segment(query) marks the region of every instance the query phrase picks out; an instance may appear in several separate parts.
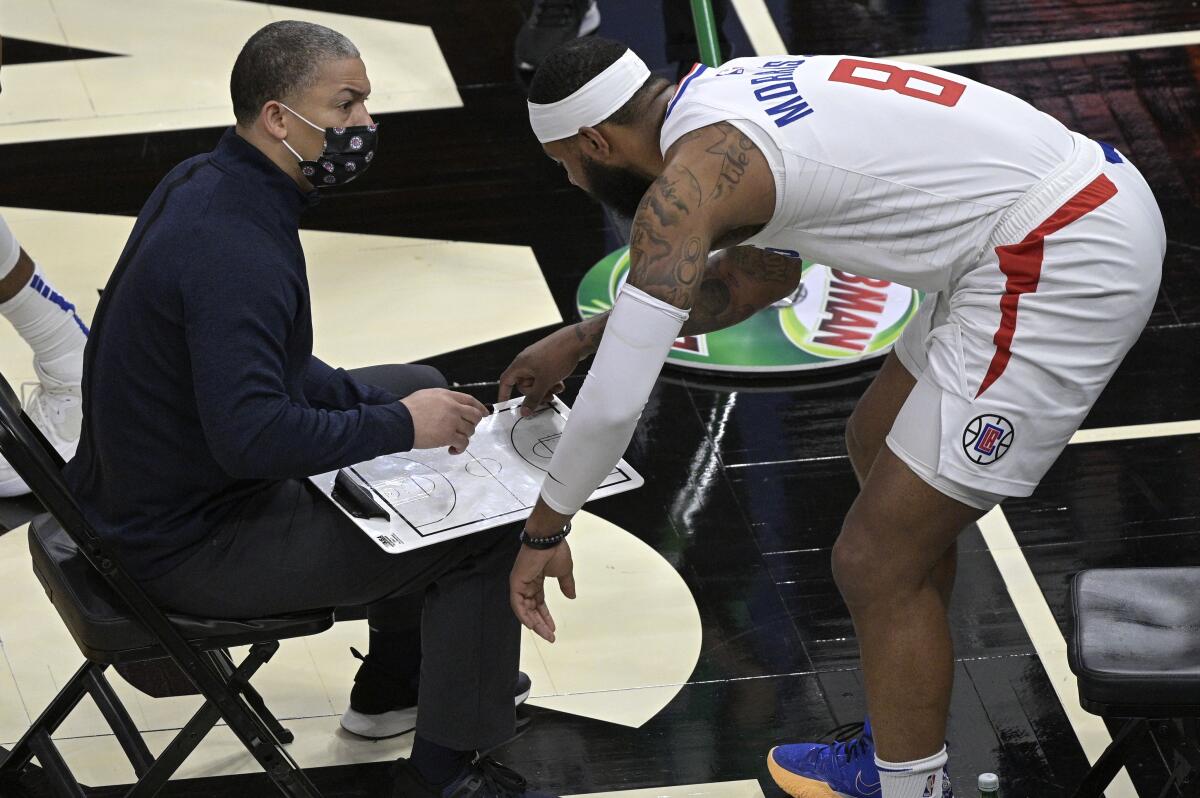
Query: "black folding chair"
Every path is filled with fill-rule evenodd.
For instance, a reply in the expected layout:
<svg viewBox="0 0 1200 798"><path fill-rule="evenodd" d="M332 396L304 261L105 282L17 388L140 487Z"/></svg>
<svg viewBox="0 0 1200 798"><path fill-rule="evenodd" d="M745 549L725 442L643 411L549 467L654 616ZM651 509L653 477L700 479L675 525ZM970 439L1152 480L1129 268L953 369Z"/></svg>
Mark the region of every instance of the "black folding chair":
<svg viewBox="0 0 1200 798"><path fill-rule="evenodd" d="M1149 733L1151 721L1162 721L1163 730L1178 729L1171 746L1176 756L1171 777L1160 795L1176 794L1173 790L1200 769L1200 567L1087 569L1074 576L1070 597L1073 630L1068 651L1069 663L1077 678L1082 709L1106 719L1123 721L1115 737L1073 794L1073 798L1101 798L1111 781L1128 760L1136 745Z"/></svg>
<svg viewBox="0 0 1200 798"><path fill-rule="evenodd" d="M86 694L92 697L130 761L138 780L125 795L141 798L156 794L219 720L223 719L284 795L319 798L320 793L283 747L294 738L267 709L248 681L275 653L281 639L312 635L328 629L333 623L332 611L234 621L167 614L158 609L122 567L113 548L91 528L61 477L62 459L23 412L11 385L0 375L0 451L49 511L30 524L29 543L36 575L87 660L9 753L0 748L0 786L16 782L35 756L57 797L82 798L86 795L50 737ZM176 666L206 701L157 759L151 755L140 733L105 676L107 667L140 665L158 660ZM249 644L246 658L236 665L226 649Z"/></svg>

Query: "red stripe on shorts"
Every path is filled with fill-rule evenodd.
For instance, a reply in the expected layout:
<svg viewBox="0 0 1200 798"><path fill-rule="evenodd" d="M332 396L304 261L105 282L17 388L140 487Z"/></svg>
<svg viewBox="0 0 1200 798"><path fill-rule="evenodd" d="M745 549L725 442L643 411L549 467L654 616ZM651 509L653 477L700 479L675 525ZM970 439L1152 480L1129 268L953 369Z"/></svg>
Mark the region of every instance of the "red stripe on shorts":
<svg viewBox="0 0 1200 798"><path fill-rule="evenodd" d="M981 396L1004 372L1011 357L1011 345L1015 333L1019 300L1022 294L1036 292L1039 283L1043 258L1045 237L1059 230L1097 208L1117 193L1117 188L1105 175L1101 174L1062 206L1018 243L996 247L1001 272L1006 276L1005 292L1000 301L1001 320L993 339L996 349L976 397Z"/></svg>

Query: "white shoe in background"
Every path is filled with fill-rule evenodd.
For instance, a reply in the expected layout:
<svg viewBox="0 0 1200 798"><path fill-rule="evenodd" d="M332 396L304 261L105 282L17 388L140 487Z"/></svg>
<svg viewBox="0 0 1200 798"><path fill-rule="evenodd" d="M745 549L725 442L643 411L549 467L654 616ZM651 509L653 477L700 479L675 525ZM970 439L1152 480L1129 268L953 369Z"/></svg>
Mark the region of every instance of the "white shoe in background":
<svg viewBox="0 0 1200 798"><path fill-rule="evenodd" d="M70 460L74 455L78 445L82 421L82 404L81 383L77 381L66 381L53 376L35 360L34 366L38 381L21 384L23 396L27 387L31 388L23 402L26 413L64 460ZM30 492L28 487L7 461L0 459L0 498L20 496Z"/></svg>

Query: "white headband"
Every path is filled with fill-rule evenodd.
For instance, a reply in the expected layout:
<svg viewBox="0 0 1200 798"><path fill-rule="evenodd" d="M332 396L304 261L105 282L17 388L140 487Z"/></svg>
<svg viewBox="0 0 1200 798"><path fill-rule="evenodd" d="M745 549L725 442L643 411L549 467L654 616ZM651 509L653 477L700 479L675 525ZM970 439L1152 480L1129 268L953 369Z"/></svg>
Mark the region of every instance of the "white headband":
<svg viewBox="0 0 1200 798"><path fill-rule="evenodd" d="M562 100L546 104L527 103L532 130L542 144L575 136L582 127L595 125L603 121L624 105L642 86L651 73L643 61L631 50L627 50L619 59L575 92Z"/></svg>

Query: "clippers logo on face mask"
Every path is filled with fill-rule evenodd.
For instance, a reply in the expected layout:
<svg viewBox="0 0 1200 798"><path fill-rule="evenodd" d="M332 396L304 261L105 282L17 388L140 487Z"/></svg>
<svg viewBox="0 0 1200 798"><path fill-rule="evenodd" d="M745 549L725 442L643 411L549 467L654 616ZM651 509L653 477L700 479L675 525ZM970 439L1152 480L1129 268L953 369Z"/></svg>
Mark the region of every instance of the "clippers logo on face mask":
<svg viewBox="0 0 1200 798"><path fill-rule="evenodd" d="M374 158L378 143L378 124L332 128L321 128L281 102L283 107L310 126L325 133L325 141L322 153L314 160L304 160L286 140L282 142L298 160L303 174L315 187L333 187L346 184L367 170Z"/></svg>

